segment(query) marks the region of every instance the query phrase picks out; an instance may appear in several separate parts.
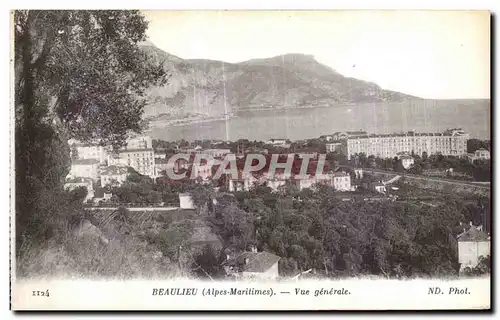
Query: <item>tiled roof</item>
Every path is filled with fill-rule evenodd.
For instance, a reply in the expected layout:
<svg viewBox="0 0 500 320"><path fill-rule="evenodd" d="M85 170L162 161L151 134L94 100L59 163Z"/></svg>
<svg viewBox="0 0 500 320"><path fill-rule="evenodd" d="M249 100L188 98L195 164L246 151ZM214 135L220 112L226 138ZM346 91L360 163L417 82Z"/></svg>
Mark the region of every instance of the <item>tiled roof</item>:
<svg viewBox="0 0 500 320"><path fill-rule="evenodd" d="M114 166L109 166L102 169L101 174L102 175L116 175L127 174L128 172L128 167L118 166L112 165Z"/></svg>
<svg viewBox="0 0 500 320"><path fill-rule="evenodd" d="M465 241L463 242L470 241L488 241L488 235L484 232L474 227L470 227L469 229L458 236L457 239L459 241Z"/></svg>
<svg viewBox="0 0 500 320"><path fill-rule="evenodd" d="M98 160L94 159L75 159L77 160L72 160L72 165L91 165L98 164L99 162Z"/></svg>
<svg viewBox="0 0 500 320"><path fill-rule="evenodd" d="M236 263L242 266L242 271L251 272L265 272L268 270L276 263L282 258L269 252L245 252L239 255L236 259ZM248 263L244 263L246 259L248 259Z"/></svg>
<svg viewBox="0 0 500 320"><path fill-rule="evenodd" d="M155 164L166 164L168 163L168 159L162 158L155 158Z"/></svg>
<svg viewBox="0 0 500 320"><path fill-rule="evenodd" d="M73 177L68 179L64 182L67 184L74 183L91 183L94 181L90 178L78 177Z"/></svg>

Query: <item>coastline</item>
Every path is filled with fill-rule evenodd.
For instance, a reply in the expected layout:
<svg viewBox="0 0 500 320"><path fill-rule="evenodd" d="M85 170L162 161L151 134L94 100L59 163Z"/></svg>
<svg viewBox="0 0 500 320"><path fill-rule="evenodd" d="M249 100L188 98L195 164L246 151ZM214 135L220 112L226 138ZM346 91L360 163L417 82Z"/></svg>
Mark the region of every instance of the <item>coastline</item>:
<svg viewBox="0 0 500 320"><path fill-rule="evenodd" d="M206 123L210 122L228 120L238 117L234 115L225 116L227 115L223 115L221 116L211 117L193 118L189 118L170 120L149 120L149 127L148 131L154 129L166 127L168 126L173 127L178 127L196 124Z"/></svg>

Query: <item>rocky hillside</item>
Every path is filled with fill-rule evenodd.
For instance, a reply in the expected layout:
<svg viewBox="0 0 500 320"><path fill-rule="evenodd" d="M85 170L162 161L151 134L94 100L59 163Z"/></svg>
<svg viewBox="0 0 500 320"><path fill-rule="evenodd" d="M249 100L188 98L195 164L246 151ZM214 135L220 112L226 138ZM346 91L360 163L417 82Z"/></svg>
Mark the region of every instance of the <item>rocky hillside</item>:
<svg viewBox="0 0 500 320"><path fill-rule="evenodd" d="M244 108L266 108L328 106L345 103L388 102L398 102L417 98L405 94L381 89L377 84L343 76L334 70L316 61L312 55L291 54L265 59L257 59L239 63L231 63L209 60L185 60L165 52L150 43L143 43L141 48L155 60L162 63L170 73L170 81L166 86L150 88L149 92L151 103L146 110L146 116L168 115L168 119L183 118L190 115L219 116L225 114L225 104L229 111Z"/></svg>

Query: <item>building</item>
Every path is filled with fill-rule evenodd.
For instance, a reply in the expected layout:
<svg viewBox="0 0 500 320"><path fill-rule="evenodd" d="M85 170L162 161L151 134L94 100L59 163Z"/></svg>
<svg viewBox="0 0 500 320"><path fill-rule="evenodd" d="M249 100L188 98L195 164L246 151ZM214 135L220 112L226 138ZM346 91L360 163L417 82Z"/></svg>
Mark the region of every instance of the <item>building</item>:
<svg viewBox="0 0 500 320"><path fill-rule="evenodd" d="M271 139L266 142L266 143L272 145L276 145L285 144L287 143L287 139Z"/></svg>
<svg viewBox="0 0 500 320"><path fill-rule="evenodd" d="M93 181L97 181L99 178L99 169L100 161L96 159L78 159L72 161L69 176L73 177L88 178L92 179Z"/></svg>
<svg viewBox="0 0 500 320"><path fill-rule="evenodd" d="M336 172L334 173L333 174L333 186L335 190L342 191L351 191L351 177L348 173L344 172Z"/></svg>
<svg viewBox="0 0 500 320"><path fill-rule="evenodd" d="M193 148L181 148L177 150L177 153L188 154L201 153L203 149L201 146L196 146Z"/></svg>
<svg viewBox="0 0 500 320"><path fill-rule="evenodd" d="M71 155L73 159L91 159L98 160L102 164L106 163L108 152L108 148L97 144L92 144L84 143L74 140L68 141L71 151Z"/></svg>
<svg viewBox="0 0 500 320"><path fill-rule="evenodd" d="M152 141L151 137L147 136L137 136L127 139L127 144L122 149L122 150L139 149L152 149Z"/></svg>
<svg viewBox="0 0 500 320"><path fill-rule="evenodd" d="M278 264L281 258L281 257L268 252L257 252L254 250L241 253L235 258L229 259L223 264L226 274L240 279L249 280L255 279L256 280L275 280L279 278Z"/></svg>
<svg viewBox="0 0 500 320"><path fill-rule="evenodd" d="M395 134L371 134L352 136L347 137L347 152L348 158L356 154L363 153L383 158L394 158L399 152L409 153L413 152L420 155L426 152L428 155L433 154L441 154L447 156L459 156L466 153L467 143L469 135L461 129L449 129L442 133L417 133L413 131L407 133Z"/></svg>
<svg viewBox="0 0 500 320"><path fill-rule="evenodd" d="M330 142L332 143L328 143L324 146L326 146L326 152L329 153L337 152L338 153L343 153L344 149L344 143L342 142Z"/></svg>
<svg viewBox="0 0 500 320"><path fill-rule="evenodd" d="M266 144L271 145L278 147L289 148L291 144L287 143L287 139L271 139L267 141Z"/></svg>
<svg viewBox="0 0 500 320"><path fill-rule="evenodd" d="M265 184L274 191L278 191L279 189L287 184L288 179L283 175L279 175L277 174L273 176L270 176L266 174L264 178Z"/></svg>
<svg viewBox="0 0 500 320"><path fill-rule="evenodd" d="M351 176L344 172L335 172L321 175L317 175L311 176L305 179L297 179L295 180L297 187L301 190L308 188L313 188L315 185L320 184L332 186L335 190L342 191L352 191L351 180Z"/></svg>
<svg viewBox="0 0 500 320"><path fill-rule="evenodd" d="M473 153L468 153L464 155L470 162L473 162L479 160L490 160L490 151L482 148L477 150Z"/></svg>
<svg viewBox="0 0 500 320"><path fill-rule="evenodd" d="M490 151L482 148L477 150L473 153L468 153L464 156L471 162L473 162L477 160L489 160L490 158Z"/></svg>
<svg viewBox="0 0 500 320"><path fill-rule="evenodd" d="M361 168L354 168L353 170L355 178L358 179L362 179L363 177L363 169Z"/></svg>
<svg viewBox="0 0 500 320"><path fill-rule="evenodd" d="M368 132L361 130L357 131L350 131L340 132L336 132L332 135L332 139L335 140L346 140L350 138L353 138L362 137L368 134Z"/></svg>
<svg viewBox="0 0 500 320"><path fill-rule="evenodd" d="M331 177L327 175L322 175L320 176L311 176L306 179L296 179L295 181L297 186L299 190L302 190L307 188L312 189L315 185L319 184L323 184L330 185L332 181Z"/></svg>
<svg viewBox="0 0 500 320"><path fill-rule="evenodd" d="M179 197L180 207L182 209L194 209L195 207L192 197L190 193L179 193Z"/></svg>
<svg viewBox="0 0 500 320"><path fill-rule="evenodd" d="M125 150L120 150L118 154L120 159L119 163L123 165L132 167L140 174L152 177L155 175L154 153L153 149L123 149Z"/></svg>
<svg viewBox="0 0 500 320"><path fill-rule="evenodd" d="M174 164L173 163L169 163L169 160L164 158L155 158L154 162L155 164L154 169L155 171L154 176L157 177L161 176L163 173L163 172L169 170L167 169L172 169L174 168Z"/></svg>
<svg viewBox="0 0 500 320"><path fill-rule="evenodd" d="M128 176L129 172L129 171L127 167L119 166L111 165L113 166L104 167L101 171L101 186L111 185L114 186L119 186L124 182L125 182Z"/></svg>
<svg viewBox="0 0 500 320"><path fill-rule="evenodd" d="M93 183L92 179L86 178L76 178L72 179L68 179L64 185L64 189L68 191L74 190L75 189L81 187L85 188L87 190L87 194L84 200L83 201L84 203L93 198L94 198L94 192Z"/></svg>
<svg viewBox="0 0 500 320"><path fill-rule="evenodd" d="M384 184L381 182L373 182L371 185L372 190L374 190L376 192L384 194L387 192L385 184Z"/></svg>
<svg viewBox="0 0 500 320"><path fill-rule="evenodd" d="M127 160L126 158L120 158L120 157L119 153L109 153L107 157L107 162L108 166L127 166L128 161Z"/></svg>
<svg viewBox="0 0 500 320"><path fill-rule="evenodd" d="M196 163L191 166L191 173L189 177L189 178L193 178L196 179L200 178L205 181L212 177L212 173L213 161L209 162L211 163L199 164Z"/></svg>
<svg viewBox="0 0 500 320"><path fill-rule="evenodd" d="M248 174L247 176L238 178L239 179L229 179L229 188L228 188L230 192L243 191L248 191L252 188L255 183L258 183L258 179L253 176L254 175Z"/></svg>
<svg viewBox="0 0 500 320"><path fill-rule="evenodd" d="M476 160L489 160L490 158L490 151L489 151L485 149L481 148L482 149L479 149L474 152L474 157L475 155Z"/></svg>
<svg viewBox="0 0 500 320"><path fill-rule="evenodd" d="M409 169L412 165L413 167L414 162L414 158L408 155L399 155L398 158L398 160L400 160L402 165L404 169Z"/></svg>
<svg viewBox="0 0 500 320"><path fill-rule="evenodd" d="M459 262L461 271L467 267L474 268L478 264L480 256L486 257L490 255L490 236L481 230L481 226L473 226L471 222L470 225L463 229L464 231L456 236L451 238L451 242L452 250Z"/></svg>
<svg viewBox="0 0 500 320"><path fill-rule="evenodd" d="M213 158L223 157L227 156L226 155L231 153L230 149L204 149L206 150L202 150L198 153L201 153Z"/></svg>

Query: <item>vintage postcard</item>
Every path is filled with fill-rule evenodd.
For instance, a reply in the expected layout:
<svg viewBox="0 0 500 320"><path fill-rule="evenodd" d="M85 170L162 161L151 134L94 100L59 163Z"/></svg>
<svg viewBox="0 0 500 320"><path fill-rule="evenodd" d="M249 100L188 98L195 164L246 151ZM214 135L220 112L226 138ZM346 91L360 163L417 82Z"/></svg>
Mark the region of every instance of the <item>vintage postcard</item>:
<svg viewBox="0 0 500 320"><path fill-rule="evenodd" d="M187 11L103 10L12 10L11 15L11 173L11 309L18 310L485 310L491 309L491 195L490 12L484 11Z"/></svg>

